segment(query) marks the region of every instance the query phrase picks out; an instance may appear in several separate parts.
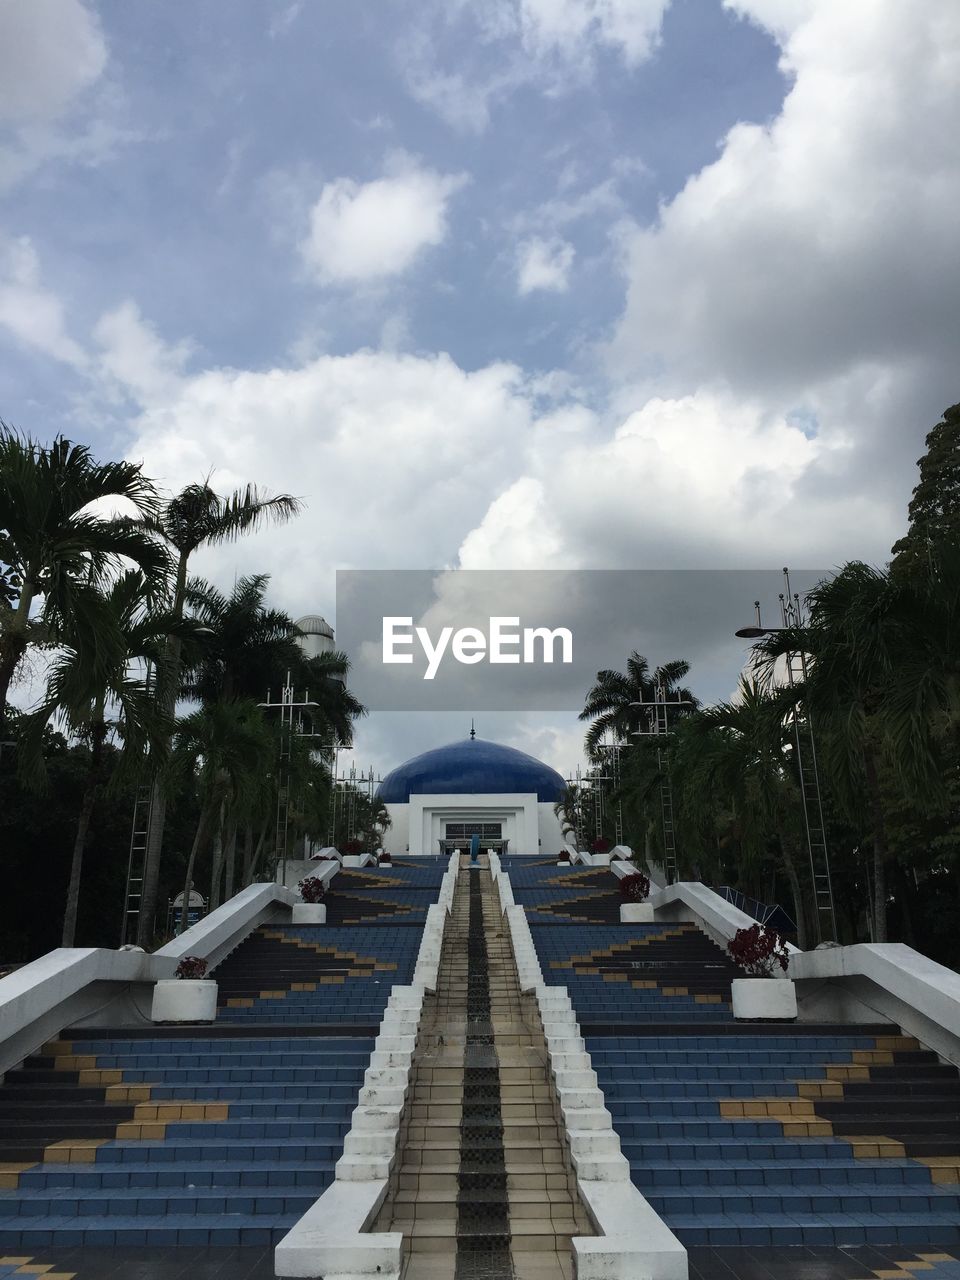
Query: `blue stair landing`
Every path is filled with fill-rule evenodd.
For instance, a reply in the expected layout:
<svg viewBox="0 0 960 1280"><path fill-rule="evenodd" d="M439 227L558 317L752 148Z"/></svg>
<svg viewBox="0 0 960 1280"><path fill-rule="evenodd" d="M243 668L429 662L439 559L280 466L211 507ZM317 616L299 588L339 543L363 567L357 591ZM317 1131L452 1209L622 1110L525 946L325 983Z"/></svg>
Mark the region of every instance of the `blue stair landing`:
<svg viewBox="0 0 960 1280"><path fill-rule="evenodd" d="M383 876L349 872L349 901L331 915L362 917L364 923L303 926L272 924L256 929L211 974L218 980L220 1005L214 1025L74 1028L9 1073L0 1087L0 1257L71 1249L84 1251L125 1247L268 1247L276 1243L330 1185L392 986L411 981L427 904L436 899L442 868L393 868ZM388 893L380 882L388 876L395 887Z"/></svg>

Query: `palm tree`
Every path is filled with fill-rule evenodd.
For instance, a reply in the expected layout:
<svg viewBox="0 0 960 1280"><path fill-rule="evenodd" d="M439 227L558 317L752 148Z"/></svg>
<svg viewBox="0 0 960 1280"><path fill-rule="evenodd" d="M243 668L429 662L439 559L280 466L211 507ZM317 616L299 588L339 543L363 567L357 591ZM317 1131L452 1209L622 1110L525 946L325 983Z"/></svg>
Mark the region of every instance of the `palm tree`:
<svg viewBox="0 0 960 1280"><path fill-rule="evenodd" d="M792 773L788 724L791 696L790 690L769 690L756 680L741 679L737 699L699 711L685 721L674 761L675 781L684 821L716 834L719 816L727 815L728 834L736 834L739 850L738 870L742 876L757 868L773 842L778 848L792 895L800 948L805 950L809 939L806 915L807 893L801 878L799 790Z"/></svg>
<svg viewBox="0 0 960 1280"><path fill-rule="evenodd" d="M96 622L96 655L89 654L90 628L72 629L69 617L56 633L58 655L49 672L45 696L39 708L24 718L24 731L19 760L21 772L38 780L45 775L42 747L44 732L51 719L58 718L67 729L89 743L89 761L73 847L61 946L74 946L83 861L94 809L105 785L107 741L115 728L121 733L124 746L122 761L133 760L138 765L147 746L159 751L169 730L144 677L130 672L137 661L158 662L171 621L149 608L148 585L142 573L132 570L120 575L104 596L90 588L77 588L90 598L84 602L83 617ZM124 770L116 768L113 781L118 780Z"/></svg>
<svg viewBox="0 0 960 1280"><path fill-rule="evenodd" d="M859 562L850 562L831 580L820 584L808 597L810 616L807 626L786 629L758 641L754 648L766 672L782 654L800 652L808 654L806 679L795 689L816 732L820 758L836 799L852 821L866 823L873 852L873 941L887 941L887 870L889 858L886 801L880 779L885 762L897 770L894 725L889 704L894 698L901 721L905 702L897 690L901 661L910 650L910 627L903 610L897 607L898 588L892 587L887 574ZM915 732L929 750L929 720L923 716L905 735ZM920 672L912 690L925 687L926 681ZM915 667L918 655L915 650L908 660Z"/></svg>
<svg viewBox="0 0 960 1280"><path fill-rule="evenodd" d="M144 521L145 527L162 539L172 554L175 569L170 611L174 620L183 618L187 597L189 559L198 549L231 541L269 521L284 522L300 512L301 502L288 494L269 498L253 484L224 497L216 493L207 482L189 486L167 502L158 514ZM141 946L148 945L153 935L158 896L160 863L166 814L167 794L161 773L154 771L151 810L143 877L143 893L138 928L138 940ZM180 686L182 649L180 638L172 632L168 640L162 679L158 684L158 697L164 714L173 717Z"/></svg>
<svg viewBox="0 0 960 1280"><path fill-rule="evenodd" d="M152 484L142 475L140 463L97 463L89 449L58 436L48 448L0 423L0 584L0 714L2 718L11 679L30 644L50 642L50 628L62 624L76 638L84 628L89 634L88 653L95 654L99 617L94 597L82 588L103 585L126 558L142 568L152 591L163 591L169 564L164 548L141 525L127 518L102 516L92 506L119 498L132 505L144 520L152 516L157 502ZM33 611L38 600L43 601L38 612Z"/></svg>
<svg viewBox="0 0 960 1280"><path fill-rule="evenodd" d="M202 580L192 579L188 585L187 602L195 619L205 630L205 640L194 661L185 671L182 690L185 696L205 703L242 697L260 699L271 686L275 687L291 667L299 673L305 660L296 639L298 633L292 618L284 612L266 606L265 597L270 576L261 574L238 579L229 597Z"/></svg>
<svg viewBox="0 0 960 1280"><path fill-rule="evenodd" d="M259 708L249 700L220 701L203 708L182 720L178 725L176 754L179 762L196 769L201 809L187 864L180 924L181 932L186 926L189 898L198 856L215 836L223 837L229 806L273 763L273 738Z"/></svg>
<svg viewBox="0 0 960 1280"><path fill-rule="evenodd" d="M580 789L577 784L568 782L560 798L553 806L554 815L558 818L564 843L566 844L569 836L573 835L576 843L580 825L580 812L582 801Z"/></svg>
<svg viewBox="0 0 960 1280"><path fill-rule="evenodd" d="M647 722L645 712L633 704L652 702L657 687L662 687L670 698L690 703L690 710L700 705L691 691L678 683L689 673L690 664L683 660L673 660L658 667L651 673L647 659L633 650L628 658L626 673L608 669L598 672L595 683L589 691L579 719L592 721L585 738L585 749L590 759L598 760L598 750L608 733L619 743L629 743L631 735Z"/></svg>

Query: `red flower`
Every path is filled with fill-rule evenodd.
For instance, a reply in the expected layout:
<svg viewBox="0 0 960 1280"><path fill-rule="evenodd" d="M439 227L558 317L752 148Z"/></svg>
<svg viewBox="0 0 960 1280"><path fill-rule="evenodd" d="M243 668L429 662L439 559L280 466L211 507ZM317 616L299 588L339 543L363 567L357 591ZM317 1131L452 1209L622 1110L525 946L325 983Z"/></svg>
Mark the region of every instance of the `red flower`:
<svg viewBox="0 0 960 1280"><path fill-rule="evenodd" d="M785 941L777 931L755 922L751 927L738 930L733 940L728 943L728 951L737 965L754 977L772 977L777 964L785 973L789 963L789 955Z"/></svg>
<svg viewBox="0 0 960 1280"><path fill-rule="evenodd" d="M626 876L620 880L620 894L623 901L633 903L640 903L646 900L650 891L650 880L645 874L638 872Z"/></svg>
<svg viewBox="0 0 960 1280"><path fill-rule="evenodd" d="M315 904L323 902L326 892L326 884L318 877L311 876L299 881L298 886L304 902Z"/></svg>

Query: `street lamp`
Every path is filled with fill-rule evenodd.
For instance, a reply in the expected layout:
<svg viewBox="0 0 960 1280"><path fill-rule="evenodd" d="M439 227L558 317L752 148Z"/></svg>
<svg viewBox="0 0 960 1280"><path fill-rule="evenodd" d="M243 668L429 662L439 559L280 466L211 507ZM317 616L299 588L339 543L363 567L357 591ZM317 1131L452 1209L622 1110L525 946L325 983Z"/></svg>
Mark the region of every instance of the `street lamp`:
<svg viewBox="0 0 960 1280"><path fill-rule="evenodd" d="M836 917L816 749L810 716L802 717L795 699L791 708L791 716L805 830L816 908L817 943L837 941ZM752 640L801 627L805 621L799 594L792 591L787 567L783 571L785 591L778 594L781 616L781 626L764 626L761 619L759 600L754 602L756 622L735 631L737 637ZM807 663L805 651L800 650L786 654L788 680L791 687L807 678Z"/></svg>

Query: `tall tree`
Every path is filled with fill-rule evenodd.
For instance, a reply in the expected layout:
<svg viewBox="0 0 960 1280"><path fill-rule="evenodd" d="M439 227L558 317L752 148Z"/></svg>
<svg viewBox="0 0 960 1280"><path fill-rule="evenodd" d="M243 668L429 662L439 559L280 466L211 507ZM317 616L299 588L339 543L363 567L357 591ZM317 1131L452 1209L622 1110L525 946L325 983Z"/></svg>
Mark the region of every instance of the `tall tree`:
<svg viewBox="0 0 960 1280"><path fill-rule="evenodd" d="M627 661L625 672L607 669L598 672L596 681L587 694L584 708L578 717L582 721L592 721L585 737L585 748L589 757L594 760L605 737L611 733L616 742L629 743L631 736L646 720L646 714L634 704L651 702L657 687L663 687L671 699L678 699L689 704L689 711L699 705L691 691L679 684L690 671L689 663L683 660L671 660L651 672L648 660L633 650Z"/></svg>
<svg viewBox="0 0 960 1280"><path fill-rule="evenodd" d="M736 835L741 875L754 873L766 859L772 844L776 845L792 897L800 947L806 949L808 937L806 902L810 886L803 872L800 846L799 787L791 768L791 735L787 726L790 692L766 690L757 680L741 679L736 699L701 710L687 720L674 767L677 796L687 821L698 820L705 829L716 822L719 814L729 813L729 829Z"/></svg>
<svg viewBox="0 0 960 1280"><path fill-rule="evenodd" d="M150 610L146 580L138 570L121 574L103 597L90 588L83 589L92 598L85 603L84 617L96 621L96 654L90 655L90 630L73 628L68 617L56 633L57 655L49 672L45 695L39 707L22 720L24 732L19 754L21 772L36 779L46 779L43 745L47 727L53 717L89 747L89 761L76 828L64 916L61 946L74 946L83 861L94 809L107 780L106 744L114 729L122 736L124 751L120 761L132 761L136 770L148 745L158 751L169 731L144 678L141 660L157 663L170 625L168 618Z"/></svg>
<svg viewBox="0 0 960 1280"><path fill-rule="evenodd" d="M920 474L908 508L909 526L907 534L893 545L891 569L894 575L904 576L929 571L944 550L960 548L960 403L946 409L941 420L926 436L926 452L918 462Z"/></svg>
<svg viewBox="0 0 960 1280"><path fill-rule="evenodd" d="M59 436L46 447L0 423L0 712L2 718L10 682L30 644L51 642L51 628L67 625L74 636L86 629L89 636L88 653L96 653L97 609L87 615L94 598L83 588L103 585L126 559L143 569L152 590L163 591L169 562L163 547L140 525L127 518L101 515L95 505L123 499L145 520L156 510L156 493L137 463L124 462L96 463L89 449Z"/></svg>
<svg viewBox="0 0 960 1280"><path fill-rule="evenodd" d="M270 498L252 484L225 497L218 494L206 482L189 486L167 502L156 516L145 521L145 526L159 536L170 550L174 561L174 578L170 611L175 620L183 617L186 601L190 557L200 548L230 542L270 521L285 522L302 509L299 500L286 494ZM166 816L167 794L162 773L158 769L154 774L138 933L139 945L148 946L153 937L159 888L160 865ZM180 638L173 632L168 640L158 693L163 714L173 717L180 688L182 647Z"/></svg>
<svg viewBox="0 0 960 1280"><path fill-rule="evenodd" d="M208 843L219 835L222 839L228 806L272 764L273 738L259 708L248 699L214 703L181 720L177 730L177 756L196 770L201 802L201 811L187 863L180 923L181 932L186 926L190 895L198 857Z"/></svg>

